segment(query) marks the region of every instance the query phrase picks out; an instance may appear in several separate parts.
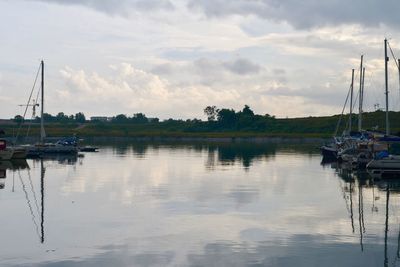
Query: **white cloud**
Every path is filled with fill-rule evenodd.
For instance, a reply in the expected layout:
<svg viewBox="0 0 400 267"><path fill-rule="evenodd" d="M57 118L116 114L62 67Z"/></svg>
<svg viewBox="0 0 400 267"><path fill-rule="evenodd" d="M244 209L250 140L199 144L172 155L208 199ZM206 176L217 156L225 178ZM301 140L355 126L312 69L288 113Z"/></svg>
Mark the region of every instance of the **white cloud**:
<svg viewBox="0 0 400 267"><path fill-rule="evenodd" d="M202 115L202 109L214 99L218 104L235 102L239 100L240 96L236 90L226 90L222 92L217 91L205 86L172 87L167 80L163 79L156 75L134 68L131 64L124 63L116 66L111 66L113 73L108 77L101 77L96 73L88 74L82 70L74 70L68 67L61 70L61 74L65 82L66 88L58 91L60 98L67 98L66 101L81 101L82 106L87 104L98 107L102 106L114 113L119 113L132 114L138 112L144 112L150 116L158 116L162 118L176 117L181 118L193 117Z"/></svg>
<svg viewBox="0 0 400 267"><path fill-rule="evenodd" d="M203 117L202 110L207 105L240 109L247 103L258 113L287 116L327 115L340 112L350 80L351 68L358 68L360 55L365 54L368 78L366 91L373 100L366 100L368 111L378 102L382 105L382 51L384 35L393 36L392 45L397 55L399 51L396 44L398 31L386 25L394 25L396 18L378 18L381 10L372 10L373 1L365 2L366 13L374 15L369 25L378 25L378 28L366 28L362 19L336 20L339 7L348 6L351 11L356 4L327 1L323 3L312 1L298 2L265 0L255 1L191 1L185 0L155 1L129 0L117 1L77 1L24 0L20 1L0 1L0 31L5 42L0 42L2 57L0 64L1 117L14 117L18 106L26 97L32 84L39 57L46 60L46 112L54 113L61 111L69 114L81 111L88 115L112 115L123 113L143 112L149 116L183 118ZM391 88L398 88L397 72L391 67ZM326 6L332 7L332 14L326 14ZM293 16L290 6L297 9Z"/></svg>

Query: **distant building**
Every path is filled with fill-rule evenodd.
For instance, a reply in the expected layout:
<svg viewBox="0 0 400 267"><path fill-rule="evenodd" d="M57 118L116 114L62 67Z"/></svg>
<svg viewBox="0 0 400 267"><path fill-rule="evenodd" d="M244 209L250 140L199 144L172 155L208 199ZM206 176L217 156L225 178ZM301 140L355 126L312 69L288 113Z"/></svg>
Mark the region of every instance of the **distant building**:
<svg viewBox="0 0 400 267"><path fill-rule="evenodd" d="M93 116L89 118L91 119L89 120L94 121L106 122L110 121L110 118L109 118L105 116Z"/></svg>

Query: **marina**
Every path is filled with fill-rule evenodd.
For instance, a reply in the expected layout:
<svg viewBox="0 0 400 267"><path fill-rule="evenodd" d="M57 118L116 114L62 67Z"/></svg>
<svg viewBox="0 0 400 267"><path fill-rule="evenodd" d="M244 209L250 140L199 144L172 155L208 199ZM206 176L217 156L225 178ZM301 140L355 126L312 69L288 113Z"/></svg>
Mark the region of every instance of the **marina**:
<svg viewBox="0 0 400 267"><path fill-rule="evenodd" d="M332 143L321 146L321 153L325 161L336 161L350 165L352 169L378 169L373 173L386 173L393 177L398 176L400 179L400 155L392 154L393 148L397 148L397 153L399 153L398 149L400 145L400 137L390 134L389 110L388 71L388 47L389 47L395 62L398 69L399 80L400 82L400 66L399 61L395 57L386 38L384 42L385 82L385 94L386 98L385 115L385 132L380 132L376 130L363 130L362 118L363 114L364 88L365 67L363 67L364 56L362 54L359 72L360 78L358 96L359 111L358 118L358 131L353 131L352 122L353 124L353 108L356 100L353 101L354 87L354 68L352 71L351 85L343 108L342 116L350 96L349 109L350 110L349 117L346 127L341 136L337 136L341 121L342 115L338 122Z"/></svg>
<svg viewBox="0 0 400 267"><path fill-rule="evenodd" d="M370 1L184 0L21 0L0 2L1 55L0 70L0 267L293 267L400 267L400 25L398 1Z"/></svg>
<svg viewBox="0 0 400 267"><path fill-rule="evenodd" d="M27 160L25 164L5 167L6 178L1 178L0 207L2 214L0 266L58 266L107 265L112 262L125 266L133 265L159 266L163 265L216 266L232 264L233 258L237 266L268 265L278 261L280 266L307 265L332 266L383 266L398 260L400 185L396 180L370 176L369 172L347 170L331 164L322 164L315 144L227 144L121 143L100 146L100 152L88 154L83 158L67 155L43 159Z"/></svg>

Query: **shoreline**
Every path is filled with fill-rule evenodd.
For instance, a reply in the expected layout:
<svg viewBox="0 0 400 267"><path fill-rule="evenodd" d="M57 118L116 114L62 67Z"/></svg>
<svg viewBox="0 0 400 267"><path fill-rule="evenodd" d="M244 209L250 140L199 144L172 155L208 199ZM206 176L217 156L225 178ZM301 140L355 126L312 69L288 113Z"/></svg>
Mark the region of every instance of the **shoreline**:
<svg viewBox="0 0 400 267"><path fill-rule="evenodd" d="M100 137L97 136L93 137L82 138L86 141L97 142L105 142L109 141L114 142L124 142L128 141L145 142L200 142L223 143L303 143L313 143L326 142L327 138L296 137L167 137L163 136L145 137Z"/></svg>
<svg viewBox="0 0 400 267"><path fill-rule="evenodd" d="M186 142L209 143L290 143L294 144L299 143L326 143L330 138L316 137L287 137L283 136L265 137L208 137L167 136L100 136L77 136L82 139L84 143L103 143L110 142L114 143L131 142ZM37 137L22 138L18 143L24 142L29 143L33 143L38 141ZM45 142L55 142L63 137L47 137ZM13 137L4 137L9 141L13 141Z"/></svg>

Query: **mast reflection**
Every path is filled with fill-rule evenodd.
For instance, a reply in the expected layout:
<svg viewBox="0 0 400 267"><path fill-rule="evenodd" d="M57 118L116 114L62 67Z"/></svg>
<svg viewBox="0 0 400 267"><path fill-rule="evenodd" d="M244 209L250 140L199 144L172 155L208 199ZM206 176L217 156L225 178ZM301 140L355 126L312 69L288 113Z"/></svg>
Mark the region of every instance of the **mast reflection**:
<svg viewBox="0 0 400 267"><path fill-rule="evenodd" d="M45 169L43 165L43 160L42 158L40 162L41 164L41 177L40 181L41 189L41 239L41 243L44 243L44 185Z"/></svg>
<svg viewBox="0 0 400 267"><path fill-rule="evenodd" d="M364 218L364 193L368 191L372 193L372 203L371 213L379 213L378 205L376 202L380 199L376 191L385 193L385 208L383 236L383 266L389 266L390 258L390 248L389 244L390 236L390 221L389 214L395 212L390 210L390 205L394 205L398 203L391 203L391 195L395 194L395 198L399 198L400 194L400 172L376 172L370 173L366 171L360 171L354 170L349 166L333 163L332 163L331 167L340 179L340 183L346 202L346 207L348 206L347 201L350 200L350 208L347 208L350 214L352 231L355 234L355 229L353 217L353 205L354 201L353 197L354 191L357 187L358 195L358 233L360 240L360 247L362 252L366 248L364 245L364 236L367 231L366 230ZM397 235L397 240L395 256L396 260L400 258L400 226Z"/></svg>
<svg viewBox="0 0 400 267"><path fill-rule="evenodd" d="M33 169L39 170L40 176L32 177L32 170L26 160L10 161L0 161L0 189L4 189L7 176L12 173L12 183L11 192L18 192L15 188L15 184L14 177L19 180L28 211L29 216L30 215L34 230L38 237L40 243L44 243L46 239L45 236L45 208L46 194L45 185L46 167L53 163L65 165L76 165L77 163L82 164L81 157L72 155L46 155L46 157L29 160L29 162L33 164Z"/></svg>

